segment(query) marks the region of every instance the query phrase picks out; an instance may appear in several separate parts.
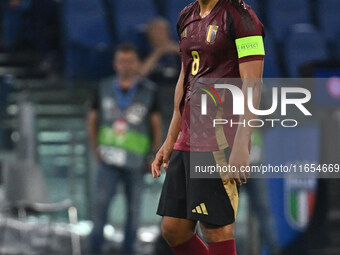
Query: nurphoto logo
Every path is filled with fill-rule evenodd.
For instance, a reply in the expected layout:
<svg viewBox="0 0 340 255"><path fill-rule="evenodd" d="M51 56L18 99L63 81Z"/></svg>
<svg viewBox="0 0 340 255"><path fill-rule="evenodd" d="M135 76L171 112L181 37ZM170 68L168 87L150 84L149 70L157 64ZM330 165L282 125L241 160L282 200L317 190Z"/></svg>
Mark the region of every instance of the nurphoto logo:
<svg viewBox="0 0 340 255"><path fill-rule="evenodd" d="M280 106L280 115L283 116L287 116L287 105L293 105L306 116L312 116L311 112L304 106L307 103L311 100L311 92L305 88L295 87L284 87L280 88L274 87L272 89L272 106L268 109L256 109L253 104L253 88L248 88L247 95L247 102L245 102L245 96L242 89L234 85L226 84L215 84L214 87L208 86L212 92L212 93L207 89L201 88L199 89L206 93L201 95L201 115L207 115L208 113L207 94L213 100L216 107L219 106L215 98L216 97L221 107L223 107L223 103L220 96L216 90L217 89L226 89L230 91L233 99L233 115L245 115L245 107L246 103L250 112L258 116L268 116L276 112ZM264 126L265 122L271 123L271 126L274 127L276 122L280 122L283 127L296 127L299 122L295 119L253 119L241 122L232 122L232 120L222 119L213 119L213 126L230 124L228 125L242 125L246 126L247 124L252 127L260 127ZM298 93L299 97L292 97ZM279 107L279 98L282 100ZM281 98L278 96L280 91Z"/></svg>

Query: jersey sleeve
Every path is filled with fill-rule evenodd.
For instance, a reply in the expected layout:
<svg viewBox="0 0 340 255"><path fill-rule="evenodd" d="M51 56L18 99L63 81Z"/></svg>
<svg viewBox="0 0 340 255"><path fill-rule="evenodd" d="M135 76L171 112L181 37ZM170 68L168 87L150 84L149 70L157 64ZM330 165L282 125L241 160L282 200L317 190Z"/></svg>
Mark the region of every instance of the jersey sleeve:
<svg viewBox="0 0 340 255"><path fill-rule="evenodd" d="M176 29L180 46L180 48L179 52L182 56L181 52L182 54L181 46L181 42L182 38L186 36L185 33L185 31L183 31L183 25L187 17L191 10L194 5L194 3L191 3L182 10L179 15L177 19Z"/></svg>
<svg viewBox="0 0 340 255"><path fill-rule="evenodd" d="M190 4L183 9L178 16L177 21L176 28L179 41L180 39L181 41L181 37L183 26L183 24L192 7L195 4L191 3L193 4Z"/></svg>
<svg viewBox="0 0 340 255"><path fill-rule="evenodd" d="M234 8L230 14L231 16L229 27L230 31L229 31L235 41L239 62L240 63L257 60L264 60L265 52L263 40L264 38L264 29L263 25L258 18L255 13L250 6L246 5L242 0L238 8Z"/></svg>
<svg viewBox="0 0 340 255"><path fill-rule="evenodd" d="M177 36L178 36L179 48L179 53L181 56L182 57L181 41L181 20L182 14L181 16L182 12L178 18L176 26Z"/></svg>
<svg viewBox="0 0 340 255"><path fill-rule="evenodd" d="M183 10L179 15L177 20L176 29L178 37L179 45L179 53L181 56L182 57L181 41L182 37L182 27L183 21L185 17L185 13L183 13Z"/></svg>

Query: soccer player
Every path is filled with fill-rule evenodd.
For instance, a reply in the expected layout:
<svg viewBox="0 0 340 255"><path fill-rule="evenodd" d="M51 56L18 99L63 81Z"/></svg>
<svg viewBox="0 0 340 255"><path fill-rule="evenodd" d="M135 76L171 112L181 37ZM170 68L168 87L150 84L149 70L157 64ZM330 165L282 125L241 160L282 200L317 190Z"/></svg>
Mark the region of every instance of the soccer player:
<svg viewBox="0 0 340 255"><path fill-rule="evenodd" d="M200 78L241 78L243 82L240 86L244 94L246 103L248 87L253 89L253 104L255 108L259 107L262 84L261 80L263 71L264 51L263 41L264 29L251 7L241 0L197 0L185 8L179 15L177 29L180 42L180 50L182 58L182 68L176 88L174 102L174 112L166 140L158 152L152 165L152 173L155 178L160 176L162 165L167 172L161 196L157 213L163 217L161 228L162 233L176 255L236 255L236 250L234 238L234 222L236 217L238 201L238 186L246 182L247 175L239 171L228 178L210 179L196 179L190 178L190 156L199 153L205 153L212 156L216 163L221 160L227 162L238 169L249 164L249 147L252 128L246 125L239 125L235 128L226 126L224 130L225 142L221 145L220 140L213 136L206 139L195 139L194 144L190 140L190 99L192 95L190 89L190 83ZM244 115L232 117L234 121L241 122L256 118L246 106ZM208 248L195 233L197 222L199 222Z"/></svg>

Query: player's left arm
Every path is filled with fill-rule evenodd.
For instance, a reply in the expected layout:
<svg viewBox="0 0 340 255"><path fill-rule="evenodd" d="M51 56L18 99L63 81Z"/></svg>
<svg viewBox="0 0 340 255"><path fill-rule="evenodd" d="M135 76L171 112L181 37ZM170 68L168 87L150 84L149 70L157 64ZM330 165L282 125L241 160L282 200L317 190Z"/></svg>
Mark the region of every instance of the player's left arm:
<svg viewBox="0 0 340 255"><path fill-rule="evenodd" d="M238 54L240 75L243 83L242 87L244 98L245 114L240 116L239 122L245 122L245 125L239 125L236 134L229 161L230 166L235 166L238 171L236 174L230 176L230 180L232 183L236 181L239 184L246 183L246 174L239 170L244 170L244 166L249 166L249 146L252 132L252 128L248 126L248 121L257 117L248 110L248 89L252 87L253 93L252 99L253 103L253 106L258 109L260 102L262 86L262 78L265 52L263 39L265 34L263 25L257 17L253 10L242 1L240 1L240 5L230 9L228 28L229 34L234 35L236 49Z"/></svg>
<svg viewBox="0 0 340 255"><path fill-rule="evenodd" d="M240 74L243 82L242 90L245 98L245 108L244 106L245 111L244 115L241 115L239 122L243 123L245 121L246 125L239 125L237 130L231 155L229 160L229 164L236 167L240 172L233 174L230 179L233 184L235 180L240 186L242 183L246 183L247 176L245 172L240 171L241 167L249 165L249 144L251 140L252 128L247 124L249 120L257 118L248 108L248 89L251 88L253 92L252 101L253 101L253 105L257 110L260 104L262 87L262 78L264 62L263 60L257 60L241 63L239 65Z"/></svg>

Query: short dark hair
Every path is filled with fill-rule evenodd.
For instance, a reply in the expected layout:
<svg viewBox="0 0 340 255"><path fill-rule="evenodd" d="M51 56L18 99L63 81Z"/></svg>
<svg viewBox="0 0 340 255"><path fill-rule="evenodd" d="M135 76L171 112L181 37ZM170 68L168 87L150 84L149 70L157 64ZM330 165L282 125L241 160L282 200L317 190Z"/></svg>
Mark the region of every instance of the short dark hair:
<svg viewBox="0 0 340 255"><path fill-rule="evenodd" d="M120 52L132 52L134 53L139 57L138 51L135 45L134 45L130 43L123 43L119 45L118 45L115 50L114 52L114 56L115 55Z"/></svg>

